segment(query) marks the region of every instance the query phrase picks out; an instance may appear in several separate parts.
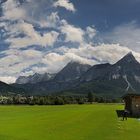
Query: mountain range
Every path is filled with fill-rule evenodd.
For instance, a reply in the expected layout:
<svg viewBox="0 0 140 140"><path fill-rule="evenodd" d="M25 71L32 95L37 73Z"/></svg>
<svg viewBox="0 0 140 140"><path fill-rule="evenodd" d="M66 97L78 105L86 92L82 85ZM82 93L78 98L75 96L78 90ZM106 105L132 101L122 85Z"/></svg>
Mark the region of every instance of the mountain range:
<svg viewBox="0 0 140 140"><path fill-rule="evenodd" d="M55 74L51 74L47 73L41 74L35 73L34 75L26 76L20 76L16 81L17 84L24 84L29 83L33 84L45 81L48 81L54 78L55 76Z"/></svg>
<svg viewBox="0 0 140 140"><path fill-rule="evenodd" d="M119 97L128 92L135 92L139 93L140 91L140 64L135 58L132 53L129 53L126 55L120 60L117 63L113 64L105 63L107 64L100 64L92 66L88 65L89 64L84 64L77 62L69 62L61 71L56 74L51 74L47 73L43 74L35 74L31 76L25 77L20 77L17 79L15 84L9 85L9 87L15 89L16 92L22 90L25 94L34 95L43 95L54 94L75 95L85 95L90 92L91 92L99 96L112 97Z"/></svg>

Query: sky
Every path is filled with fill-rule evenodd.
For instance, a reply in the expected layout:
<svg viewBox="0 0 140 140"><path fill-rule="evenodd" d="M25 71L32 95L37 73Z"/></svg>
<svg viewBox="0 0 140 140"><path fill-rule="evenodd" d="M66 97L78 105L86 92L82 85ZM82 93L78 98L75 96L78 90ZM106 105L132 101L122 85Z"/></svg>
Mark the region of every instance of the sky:
<svg viewBox="0 0 140 140"><path fill-rule="evenodd" d="M139 9L140 0L76 0L0 0L0 81L8 83L14 83L19 76L25 76L32 75L35 73L56 73L62 69L69 61L77 61L81 63L93 65L104 63L110 63L112 64L116 62L131 51L136 58L140 63L140 7Z"/></svg>

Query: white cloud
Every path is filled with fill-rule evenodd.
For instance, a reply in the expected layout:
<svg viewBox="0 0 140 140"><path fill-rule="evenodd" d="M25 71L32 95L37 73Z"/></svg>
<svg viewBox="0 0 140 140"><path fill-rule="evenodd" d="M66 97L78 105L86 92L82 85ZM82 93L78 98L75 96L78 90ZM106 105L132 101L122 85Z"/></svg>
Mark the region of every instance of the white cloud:
<svg viewBox="0 0 140 140"><path fill-rule="evenodd" d="M92 27L88 26L86 29L86 33L90 39L94 39L93 38L96 34L97 32L94 26Z"/></svg>
<svg viewBox="0 0 140 140"><path fill-rule="evenodd" d="M75 12L76 10L73 4L68 0L56 0L58 1L54 3L54 6L57 7L63 7L70 11Z"/></svg>
<svg viewBox="0 0 140 140"><path fill-rule="evenodd" d="M39 34L34 28L32 24L27 23L23 21L8 27L9 33L12 36L7 39L6 38L6 42L10 43L11 44L11 48L25 48L32 45L39 45L44 47L48 46L52 46L56 41L59 34L55 31L51 31L42 35ZM17 34L23 34L26 36L24 37L14 37L18 35Z"/></svg>
<svg viewBox="0 0 140 140"><path fill-rule="evenodd" d="M56 41L59 34L56 30L62 30L62 31L66 36L66 41L79 42L77 41L81 42L83 40L83 36L84 32L79 28L74 27L73 25L69 25L65 20L61 20L57 12L48 12L50 7L53 5L54 1L50 0L46 1L46 0L37 1L39 0L30 0L25 2L21 4L18 0L9 0L4 3L2 7L3 11L3 15L2 20L3 22L0 23L0 26L3 26L6 31L6 33L2 35L8 36L8 38L4 40L6 41L4 42L10 43L10 48L17 48L17 49L21 48L25 48L29 46L35 45L39 45L45 47L49 46L53 46ZM50 28L54 28L55 30L48 31L41 34L36 31L34 27L37 24L41 26L41 27ZM68 1L65 1L64 4L68 4L66 7L73 4ZM8 20L11 22L4 22ZM11 21L15 21L12 24ZM75 34L73 35L71 37L71 34ZM46 10L46 14L44 13ZM58 0L56 3L58 2L59 4ZM32 8L32 13L31 11Z"/></svg>
<svg viewBox="0 0 140 140"><path fill-rule="evenodd" d="M28 68L32 65L40 63L41 59L42 59L43 53L39 51L30 49L28 50L19 51L19 50L18 50L13 49L9 50L1 52L2 53L6 55L6 56L0 59L0 75L8 76L6 75L14 77L15 75L15 77L19 75L23 70ZM2 77L4 76L0 76Z"/></svg>
<svg viewBox="0 0 140 140"><path fill-rule="evenodd" d="M13 20L25 20L31 23L33 23L38 24L43 26L48 24L47 21L47 20L51 20L46 17L56 9L55 7L63 7L70 11L74 12L76 11L74 6L73 3L69 2L69 0L60 0L56 1L52 0L25 0L21 5L21 1L19 0L8 0L2 4L3 15L2 19ZM56 15L52 15L50 16L54 16Z"/></svg>
<svg viewBox="0 0 140 140"><path fill-rule="evenodd" d="M68 49L68 47L66 50L65 46L63 46L55 51L60 53L67 54L73 54L78 57L83 58L89 62L84 61L82 61L92 65L99 63L99 64L102 63L109 63L113 64L117 62L119 60L125 55L130 52L134 53L133 54L140 63L140 53L133 51L130 49L126 47L122 46L118 44L101 44L97 46L93 46L89 44L83 45L85 46L81 46L78 48L72 48Z"/></svg>
<svg viewBox="0 0 140 140"><path fill-rule="evenodd" d="M16 78L14 77L9 76L5 76L1 77L0 75L0 80L8 84L14 83L16 80Z"/></svg>
<svg viewBox="0 0 140 140"><path fill-rule="evenodd" d="M51 14L47 16L46 20L41 20L40 25L41 27L45 27L56 28L58 25L59 27L60 21L61 23L60 17L59 17L57 12L52 12Z"/></svg>
<svg viewBox="0 0 140 140"><path fill-rule="evenodd" d="M60 53L64 52L62 53L67 54L74 54L74 55L84 59L88 61L87 62L85 61L87 63L93 65L99 63L104 63L108 62L112 64L116 62L122 57L126 54L130 52L131 50L125 47L123 47L118 44L101 44L97 46L96 47L89 44L84 44L84 47L83 45L78 48L75 48L65 49L65 47L60 48L56 51ZM136 57L137 55L137 59L139 55L140 57L140 54L138 53L133 52ZM82 61L84 62L83 59Z"/></svg>
<svg viewBox="0 0 140 140"><path fill-rule="evenodd" d="M23 9L19 7L19 1L15 0L8 0L2 5L4 16L3 18L8 19L14 20L22 18L24 19L26 16L26 11Z"/></svg>
<svg viewBox="0 0 140 140"><path fill-rule="evenodd" d="M84 41L84 37L83 37L85 32L80 28L74 26L69 24L65 21L63 21L63 24L60 28L61 32L66 36L66 40L65 41L67 42L72 41L70 42L75 42L82 43Z"/></svg>

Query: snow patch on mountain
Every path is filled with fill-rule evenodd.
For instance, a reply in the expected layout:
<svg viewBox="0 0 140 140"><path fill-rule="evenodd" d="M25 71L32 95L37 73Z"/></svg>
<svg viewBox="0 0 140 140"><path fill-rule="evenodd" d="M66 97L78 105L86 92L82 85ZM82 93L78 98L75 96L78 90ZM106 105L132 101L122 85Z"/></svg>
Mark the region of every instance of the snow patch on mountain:
<svg viewBox="0 0 140 140"><path fill-rule="evenodd" d="M124 80L126 81L127 85L126 91L129 91L127 90L132 89L134 92L135 90L132 86L130 82L128 80L127 75L123 75Z"/></svg>

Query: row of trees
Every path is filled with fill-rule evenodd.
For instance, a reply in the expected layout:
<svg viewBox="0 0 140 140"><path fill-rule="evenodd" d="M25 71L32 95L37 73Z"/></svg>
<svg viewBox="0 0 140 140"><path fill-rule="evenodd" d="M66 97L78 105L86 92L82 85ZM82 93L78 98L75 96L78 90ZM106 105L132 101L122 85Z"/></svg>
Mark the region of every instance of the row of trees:
<svg viewBox="0 0 140 140"><path fill-rule="evenodd" d="M122 102L122 99L118 98L109 98L102 96L98 97L100 96L95 96L94 94L90 93L88 93L87 98L89 103L97 102L98 103L118 103Z"/></svg>
<svg viewBox="0 0 140 140"><path fill-rule="evenodd" d="M87 98L78 96L77 97L67 96L32 96L28 97L17 95L19 96L12 96L14 97L6 96L8 97L1 96L0 99L0 104L22 104L37 105L57 105L72 104L85 104L83 103L87 102Z"/></svg>
<svg viewBox="0 0 140 140"><path fill-rule="evenodd" d="M1 96L0 99L0 104L20 104L37 105L56 105L73 104L81 104L97 102L100 103L115 103L119 101L115 99L106 99L102 97L100 97L92 96L94 95L90 93L86 96L23 96L19 95L13 96Z"/></svg>

